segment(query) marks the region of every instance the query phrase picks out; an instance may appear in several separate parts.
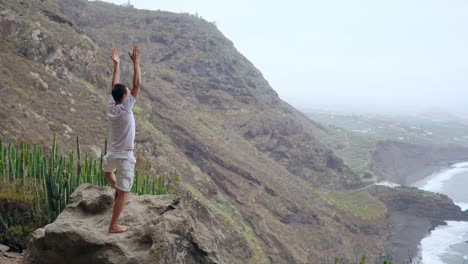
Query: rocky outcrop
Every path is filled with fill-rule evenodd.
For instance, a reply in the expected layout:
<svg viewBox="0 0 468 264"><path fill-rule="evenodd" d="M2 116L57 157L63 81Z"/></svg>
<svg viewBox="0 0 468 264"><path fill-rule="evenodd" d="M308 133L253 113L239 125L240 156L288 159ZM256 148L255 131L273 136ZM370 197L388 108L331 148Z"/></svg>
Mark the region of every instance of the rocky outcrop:
<svg viewBox="0 0 468 264"><path fill-rule="evenodd" d="M418 252L418 246L421 240L432 230L439 225L445 225L445 221L468 221L468 211L461 211L459 207L453 203L453 201L445 195L437 194L417 189L417 188L404 187L392 188L381 186L374 186L369 188L369 192L377 197L385 204L388 211L388 223L387 238L384 245L387 253L391 255L394 263L409 263L410 259L416 256Z"/></svg>
<svg viewBox="0 0 468 264"><path fill-rule="evenodd" d="M452 200L446 195L434 193L411 187L399 187L394 189L382 186L376 186L371 188L373 194L386 204L389 211L397 212L405 212L417 216L425 217L434 221L434 223L440 224L444 220L464 221L468 219L468 211L461 211L460 207L454 204Z"/></svg>
<svg viewBox="0 0 468 264"><path fill-rule="evenodd" d="M171 195L153 196L148 195L138 196L130 193L125 209L121 218L121 223L131 227L127 233L109 234L107 230L110 219L113 201L113 188L83 184L71 196L70 203L54 222L34 232L33 238L23 263L47 264L76 263L206 263L249 263L250 251L244 236L225 225L201 203L187 193L179 197Z"/></svg>

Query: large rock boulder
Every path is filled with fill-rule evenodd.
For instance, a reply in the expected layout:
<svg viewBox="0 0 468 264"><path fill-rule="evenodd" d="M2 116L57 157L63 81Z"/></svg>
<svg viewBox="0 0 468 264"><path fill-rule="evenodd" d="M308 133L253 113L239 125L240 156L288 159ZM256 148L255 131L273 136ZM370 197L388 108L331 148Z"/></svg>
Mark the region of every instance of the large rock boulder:
<svg viewBox="0 0 468 264"><path fill-rule="evenodd" d="M168 195L155 196L147 195L139 196L130 194L125 208L119 222L131 227L127 233L111 234L106 231L111 217L113 198L113 188L83 184L71 196L70 202L66 208L53 223L39 229L34 232L32 241L24 259L24 263L70 263L177 263L248 263L251 252L244 236L228 226L223 226L222 221L200 202L187 193L179 197Z"/></svg>

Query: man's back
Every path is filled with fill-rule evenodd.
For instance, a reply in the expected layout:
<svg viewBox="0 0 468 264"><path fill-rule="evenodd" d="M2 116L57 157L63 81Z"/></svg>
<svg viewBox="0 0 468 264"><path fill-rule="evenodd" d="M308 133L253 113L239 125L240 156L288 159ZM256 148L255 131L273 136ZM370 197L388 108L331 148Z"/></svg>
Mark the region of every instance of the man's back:
<svg viewBox="0 0 468 264"><path fill-rule="evenodd" d="M133 113L132 109L136 101L136 99L130 94L127 99L121 104L116 104L114 99L111 97L109 100L106 113L109 121L110 145L110 151L114 152L125 151L129 151L134 149L135 129L135 122Z"/></svg>

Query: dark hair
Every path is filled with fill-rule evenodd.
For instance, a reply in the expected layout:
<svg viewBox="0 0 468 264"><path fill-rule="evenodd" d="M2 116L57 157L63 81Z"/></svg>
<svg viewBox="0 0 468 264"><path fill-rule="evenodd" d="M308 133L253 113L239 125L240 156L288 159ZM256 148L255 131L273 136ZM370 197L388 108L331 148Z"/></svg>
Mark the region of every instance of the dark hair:
<svg viewBox="0 0 468 264"><path fill-rule="evenodd" d="M112 96L114 99L116 103L121 101L122 98L127 92L126 86L122 84L118 83L113 86L112 92Z"/></svg>

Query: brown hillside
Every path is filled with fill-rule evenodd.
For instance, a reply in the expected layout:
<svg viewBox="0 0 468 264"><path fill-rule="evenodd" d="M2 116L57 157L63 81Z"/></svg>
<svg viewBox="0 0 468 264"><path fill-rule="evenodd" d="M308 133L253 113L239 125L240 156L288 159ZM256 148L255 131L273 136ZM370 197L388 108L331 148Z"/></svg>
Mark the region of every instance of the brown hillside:
<svg viewBox="0 0 468 264"><path fill-rule="evenodd" d="M131 81L130 62L124 51L137 42L141 47L143 84L141 95L134 110L137 121L137 166L151 173L158 168L176 168L183 177L184 186L223 220L224 224L244 234L250 248L244 252L251 263L318 263L322 260L332 260L336 256L352 258L355 254L373 256L383 253L388 221L386 205L365 190L353 191L348 189L361 186L361 180L337 156L320 142L319 137L329 132L280 99L261 74L212 24L192 15L140 10L105 3L80 0L0 0L0 9L0 136L14 140L24 139L37 143L50 144L54 132L65 150L74 148L75 137L79 136L88 153L100 153L106 135L105 104L109 97L111 72L110 49L114 46L121 50L121 81L127 84Z"/></svg>

